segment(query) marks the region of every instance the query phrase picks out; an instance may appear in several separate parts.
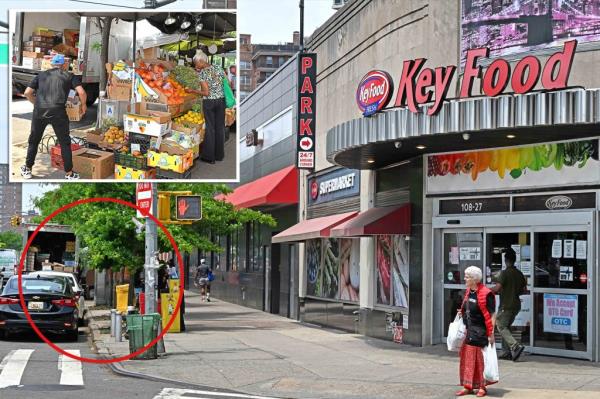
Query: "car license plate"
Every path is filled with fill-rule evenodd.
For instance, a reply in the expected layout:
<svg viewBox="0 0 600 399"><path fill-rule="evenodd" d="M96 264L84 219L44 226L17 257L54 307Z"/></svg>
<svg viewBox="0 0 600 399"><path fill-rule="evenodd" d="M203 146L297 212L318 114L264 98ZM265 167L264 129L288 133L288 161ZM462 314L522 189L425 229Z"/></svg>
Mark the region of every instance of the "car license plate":
<svg viewBox="0 0 600 399"><path fill-rule="evenodd" d="M29 302L28 305L28 309L31 310L43 310L44 306L44 302Z"/></svg>

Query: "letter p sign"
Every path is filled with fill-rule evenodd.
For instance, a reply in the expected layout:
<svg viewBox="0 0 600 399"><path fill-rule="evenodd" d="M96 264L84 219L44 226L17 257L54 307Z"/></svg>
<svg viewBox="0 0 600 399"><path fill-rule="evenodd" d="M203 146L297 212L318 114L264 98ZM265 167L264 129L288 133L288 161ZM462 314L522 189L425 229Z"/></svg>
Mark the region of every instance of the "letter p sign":
<svg viewBox="0 0 600 399"><path fill-rule="evenodd" d="M313 59L310 57L303 57L302 60L302 67L301 65L302 70L302 74L306 74L308 69L313 67Z"/></svg>

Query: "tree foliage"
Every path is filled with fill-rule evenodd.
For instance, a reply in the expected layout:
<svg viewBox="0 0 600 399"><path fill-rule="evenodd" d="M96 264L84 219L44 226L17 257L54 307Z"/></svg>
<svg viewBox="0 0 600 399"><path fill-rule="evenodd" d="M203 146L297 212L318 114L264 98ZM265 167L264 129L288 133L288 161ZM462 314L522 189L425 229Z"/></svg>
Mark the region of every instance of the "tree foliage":
<svg viewBox="0 0 600 399"><path fill-rule="evenodd" d="M103 202L79 205L56 216L50 223L69 224L87 249L89 266L102 269L111 268L115 270L126 267L134 271L144 266L144 233L136 234L135 225L131 218L137 215L134 209L113 203ZM231 204L214 199L215 195L232 191L226 185L218 184L167 183L158 185L158 191L191 191L194 195L202 195L202 220L189 225L166 225L167 229L174 239L181 252L191 252L194 247L204 251L222 251L220 247L211 241L210 234L223 235L241 227L246 223L253 222L275 226L275 221L271 216L249 209L234 209ZM86 198L109 197L135 203L135 184L121 183L74 183L61 185L36 200L35 204L40 210L42 217L46 217L59 208L74 201ZM166 236L159 227L159 250L169 252L172 248ZM174 215L174 200L172 200L172 215Z"/></svg>
<svg viewBox="0 0 600 399"><path fill-rule="evenodd" d="M0 249L14 249L18 251L22 250L22 236L14 231L7 231L0 233Z"/></svg>

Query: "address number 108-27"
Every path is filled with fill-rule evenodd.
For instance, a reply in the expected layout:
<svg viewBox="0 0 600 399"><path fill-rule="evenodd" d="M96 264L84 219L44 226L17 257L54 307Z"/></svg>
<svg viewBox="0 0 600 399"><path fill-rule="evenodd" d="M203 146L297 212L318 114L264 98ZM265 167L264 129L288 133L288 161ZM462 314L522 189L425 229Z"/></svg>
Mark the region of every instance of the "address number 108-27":
<svg viewBox="0 0 600 399"><path fill-rule="evenodd" d="M467 203L461 203L461 208L462 212L478 212L482 211L483 205L483 203L479 202L469 202Z"/></svg>

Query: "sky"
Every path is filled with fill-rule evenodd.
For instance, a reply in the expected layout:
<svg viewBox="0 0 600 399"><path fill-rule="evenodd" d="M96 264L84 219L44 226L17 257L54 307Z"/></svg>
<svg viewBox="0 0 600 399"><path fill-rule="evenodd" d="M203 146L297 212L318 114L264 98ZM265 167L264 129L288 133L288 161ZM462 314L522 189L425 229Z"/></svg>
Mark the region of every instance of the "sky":
<svg viewBox="0 0 600 399"><path fill-rule="evenodd" d="M252 35L252 44L273 44L291 42L294 31L299 31L299 0L238 0L238 32ZM308 37L335 12L332 8L333 0L305 0L304 9L304 36Z"/></svg>
<svg viewBox="0 0 600 399"><path fill-rule="evenodd" d="M37 197L41 196L44 192L52 190L57 187L57 185L47 184L42 185L40 184L22 184L22 209L24 213L34 208L31 200L29 199L32 197Z"/></svg>

